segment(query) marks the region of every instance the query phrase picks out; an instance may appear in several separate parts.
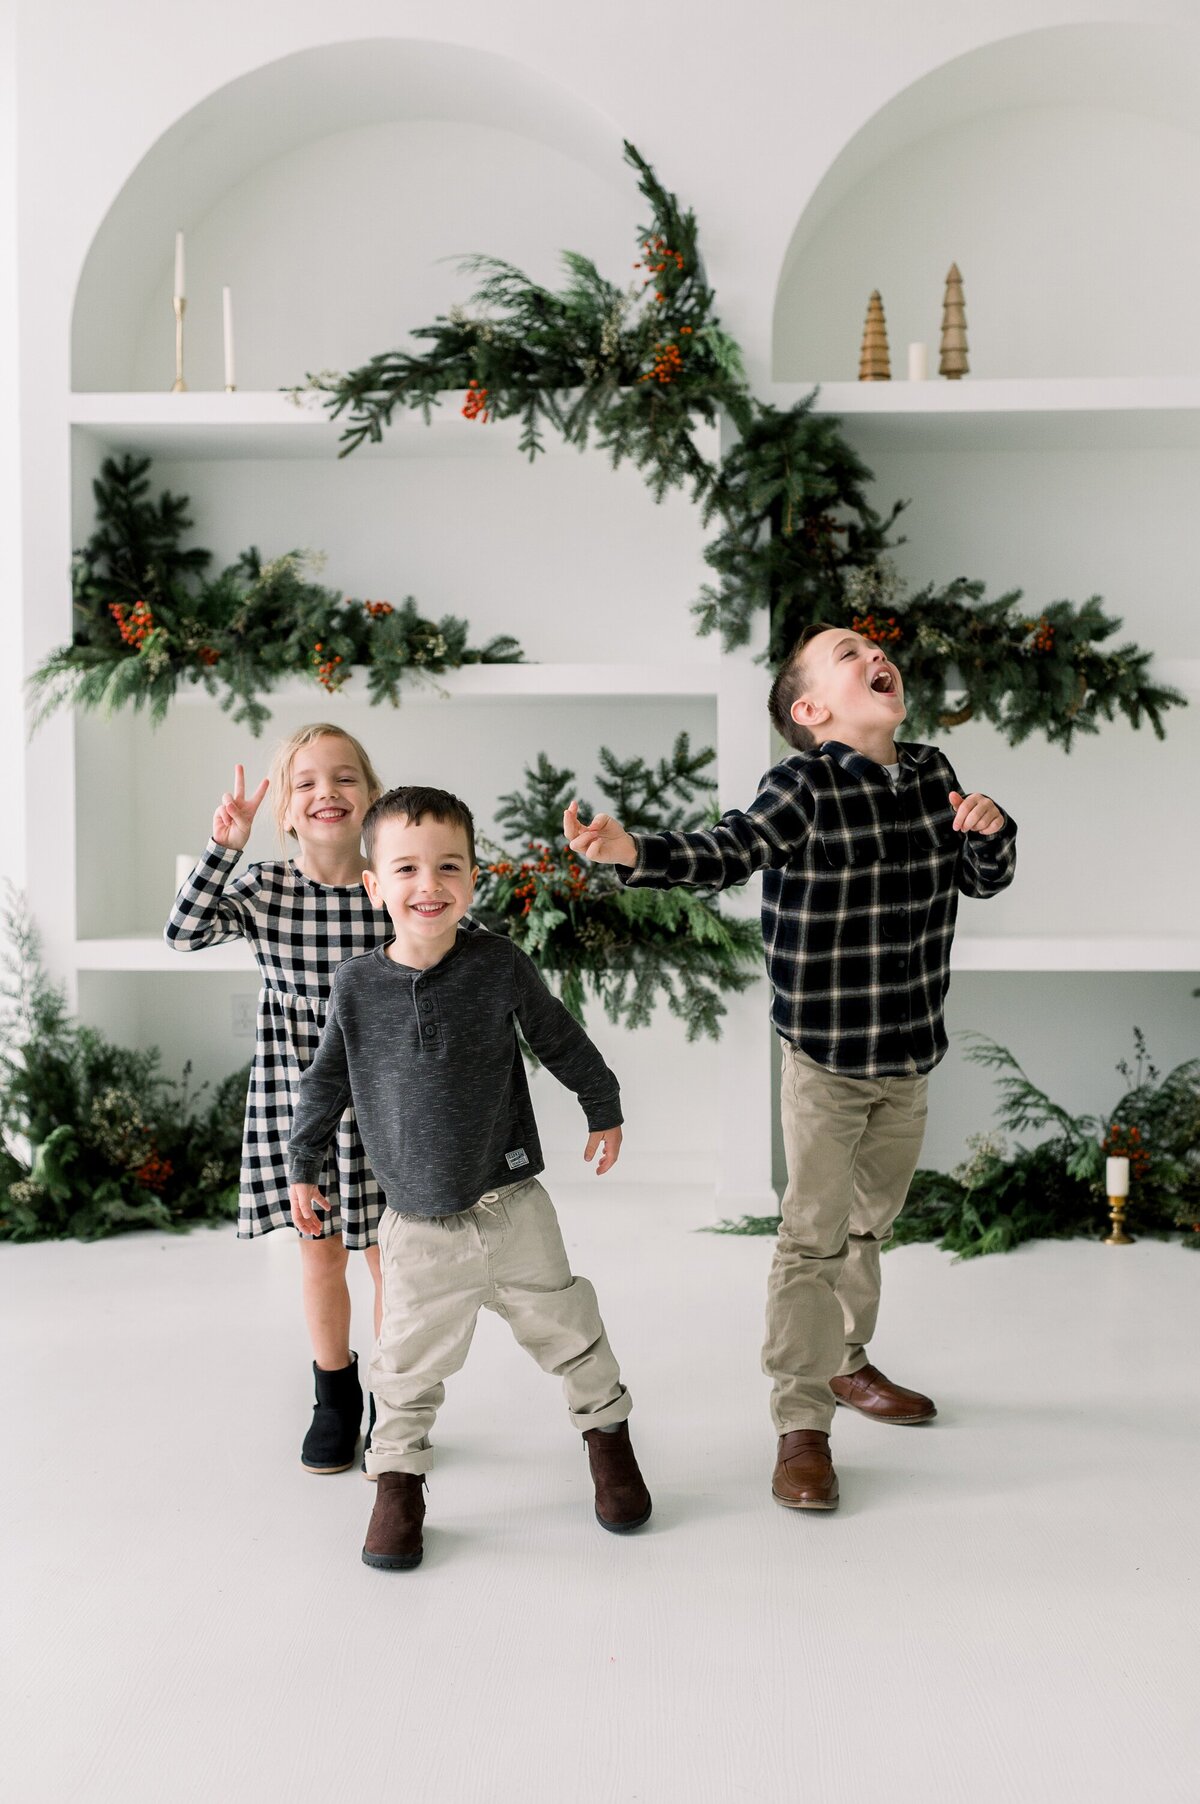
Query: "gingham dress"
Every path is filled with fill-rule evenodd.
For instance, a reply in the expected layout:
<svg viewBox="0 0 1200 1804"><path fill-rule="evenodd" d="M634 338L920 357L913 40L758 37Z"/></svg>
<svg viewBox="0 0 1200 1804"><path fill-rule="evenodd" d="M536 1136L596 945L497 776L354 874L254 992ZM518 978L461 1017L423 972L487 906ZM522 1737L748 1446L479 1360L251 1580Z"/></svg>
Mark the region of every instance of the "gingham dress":
<svg viewBox="0 0 1200 1804"><path fill-rule="evenodd" d="M242 1157L238 1237L249 1238L292 1224L288 1195L287 1144L300 1076L317 1051L335 969L344 959L369 950L393 933L387 913L373 909L361 885L329 886L307 877L290 862L257 862L233 878L241 853L212 842L176 897L163 937L178 951L192 951L244 937L251 946L263 979L258 1001L255 1052L248 1091ZM342 1117L319 1184L331 1208L322 1233L340 1233L349 1249L375 1244L382 1196L367 1163L351 1108Z"/></svg>

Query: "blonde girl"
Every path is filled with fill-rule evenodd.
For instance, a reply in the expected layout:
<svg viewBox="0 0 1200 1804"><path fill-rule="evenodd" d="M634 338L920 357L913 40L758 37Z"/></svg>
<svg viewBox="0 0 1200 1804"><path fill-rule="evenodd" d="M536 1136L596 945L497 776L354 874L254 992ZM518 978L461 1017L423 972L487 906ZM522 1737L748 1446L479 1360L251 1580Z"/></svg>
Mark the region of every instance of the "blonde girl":
<svg viewBox="0 0 1200 1804"><path fill-rule="evenodd" d="M319 722L299 729L276 749L270 772L248 798L241 764L213 816L212 836L203 856L175 898L164 936L177 951L194 951L242 937L250 943L261 974L255 1049L245 1117L238 1236L250 1239L278 1228L294 1229L289 1203L286 1150L297 1086L319 1043L334 972L343 959L369 950L392 933L386 912L373 910L361 882L360 834L363 816L383 787L361 743L340 728ZM312 1348L316 1401L300 1457L307 1470L321 1474L347 1470L355 1460L364 1400L350 1337L351 1300L346 1276L349 1250L363 1250L375 1283L377 1333L380 1307L377 1225L383 1198L367 1165L351 1109L341 1121L320 1187L329 1205L319 1235L300 1238L303 1302ZM296 841L292 857L252 864L239 876L233 874L269 790L282 844Z"/></svg>

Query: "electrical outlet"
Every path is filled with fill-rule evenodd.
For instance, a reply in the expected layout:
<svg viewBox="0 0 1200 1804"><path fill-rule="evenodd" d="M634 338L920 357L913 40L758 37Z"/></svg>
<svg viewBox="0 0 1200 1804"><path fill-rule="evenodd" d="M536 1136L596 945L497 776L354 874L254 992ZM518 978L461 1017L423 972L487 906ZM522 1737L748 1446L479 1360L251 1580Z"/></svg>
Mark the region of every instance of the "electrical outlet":
<svg viewBox="0 0 1200 1804"><path fill-rule="evenodd" d="M254 993L234 994L231 999L231 1024L234 1037L254 1037L256 1029L257 997Z"/></svg>

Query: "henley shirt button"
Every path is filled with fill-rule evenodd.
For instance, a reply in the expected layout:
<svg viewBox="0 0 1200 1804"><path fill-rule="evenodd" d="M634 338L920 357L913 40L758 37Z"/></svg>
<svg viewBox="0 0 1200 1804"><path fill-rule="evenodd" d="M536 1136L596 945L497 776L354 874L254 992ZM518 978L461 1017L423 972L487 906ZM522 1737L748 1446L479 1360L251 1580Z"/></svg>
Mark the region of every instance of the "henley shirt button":
<svg viewBox="0 0 1200 1804"><path fill-rule="evenodd" d="M432 1037L436 1034L436 1029L434 1025L429 1023L424 1026L424 1033L426 1037Z"/></svg>
<svg viewBox="0 0 1200 1804"><path fill-rule="evenodd" d="M433 1006L431 1001L426 1000L422 1004L422 1008L424 1012L428 1013L432 1012Z"/></svg>

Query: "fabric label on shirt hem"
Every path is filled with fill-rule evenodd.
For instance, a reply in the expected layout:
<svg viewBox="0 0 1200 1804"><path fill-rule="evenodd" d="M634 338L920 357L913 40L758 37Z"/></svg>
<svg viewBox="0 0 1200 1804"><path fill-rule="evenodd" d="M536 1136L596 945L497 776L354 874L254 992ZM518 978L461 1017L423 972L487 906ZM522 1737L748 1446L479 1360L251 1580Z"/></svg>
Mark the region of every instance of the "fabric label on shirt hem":
<svg viewBox="0 0 1200 1804"><path fill-rule="evenodd" d="M505 1154L505 1160L510 1170L515 1170L528 1165L530 1161L527 1153L522 1147Z"/></svg>

